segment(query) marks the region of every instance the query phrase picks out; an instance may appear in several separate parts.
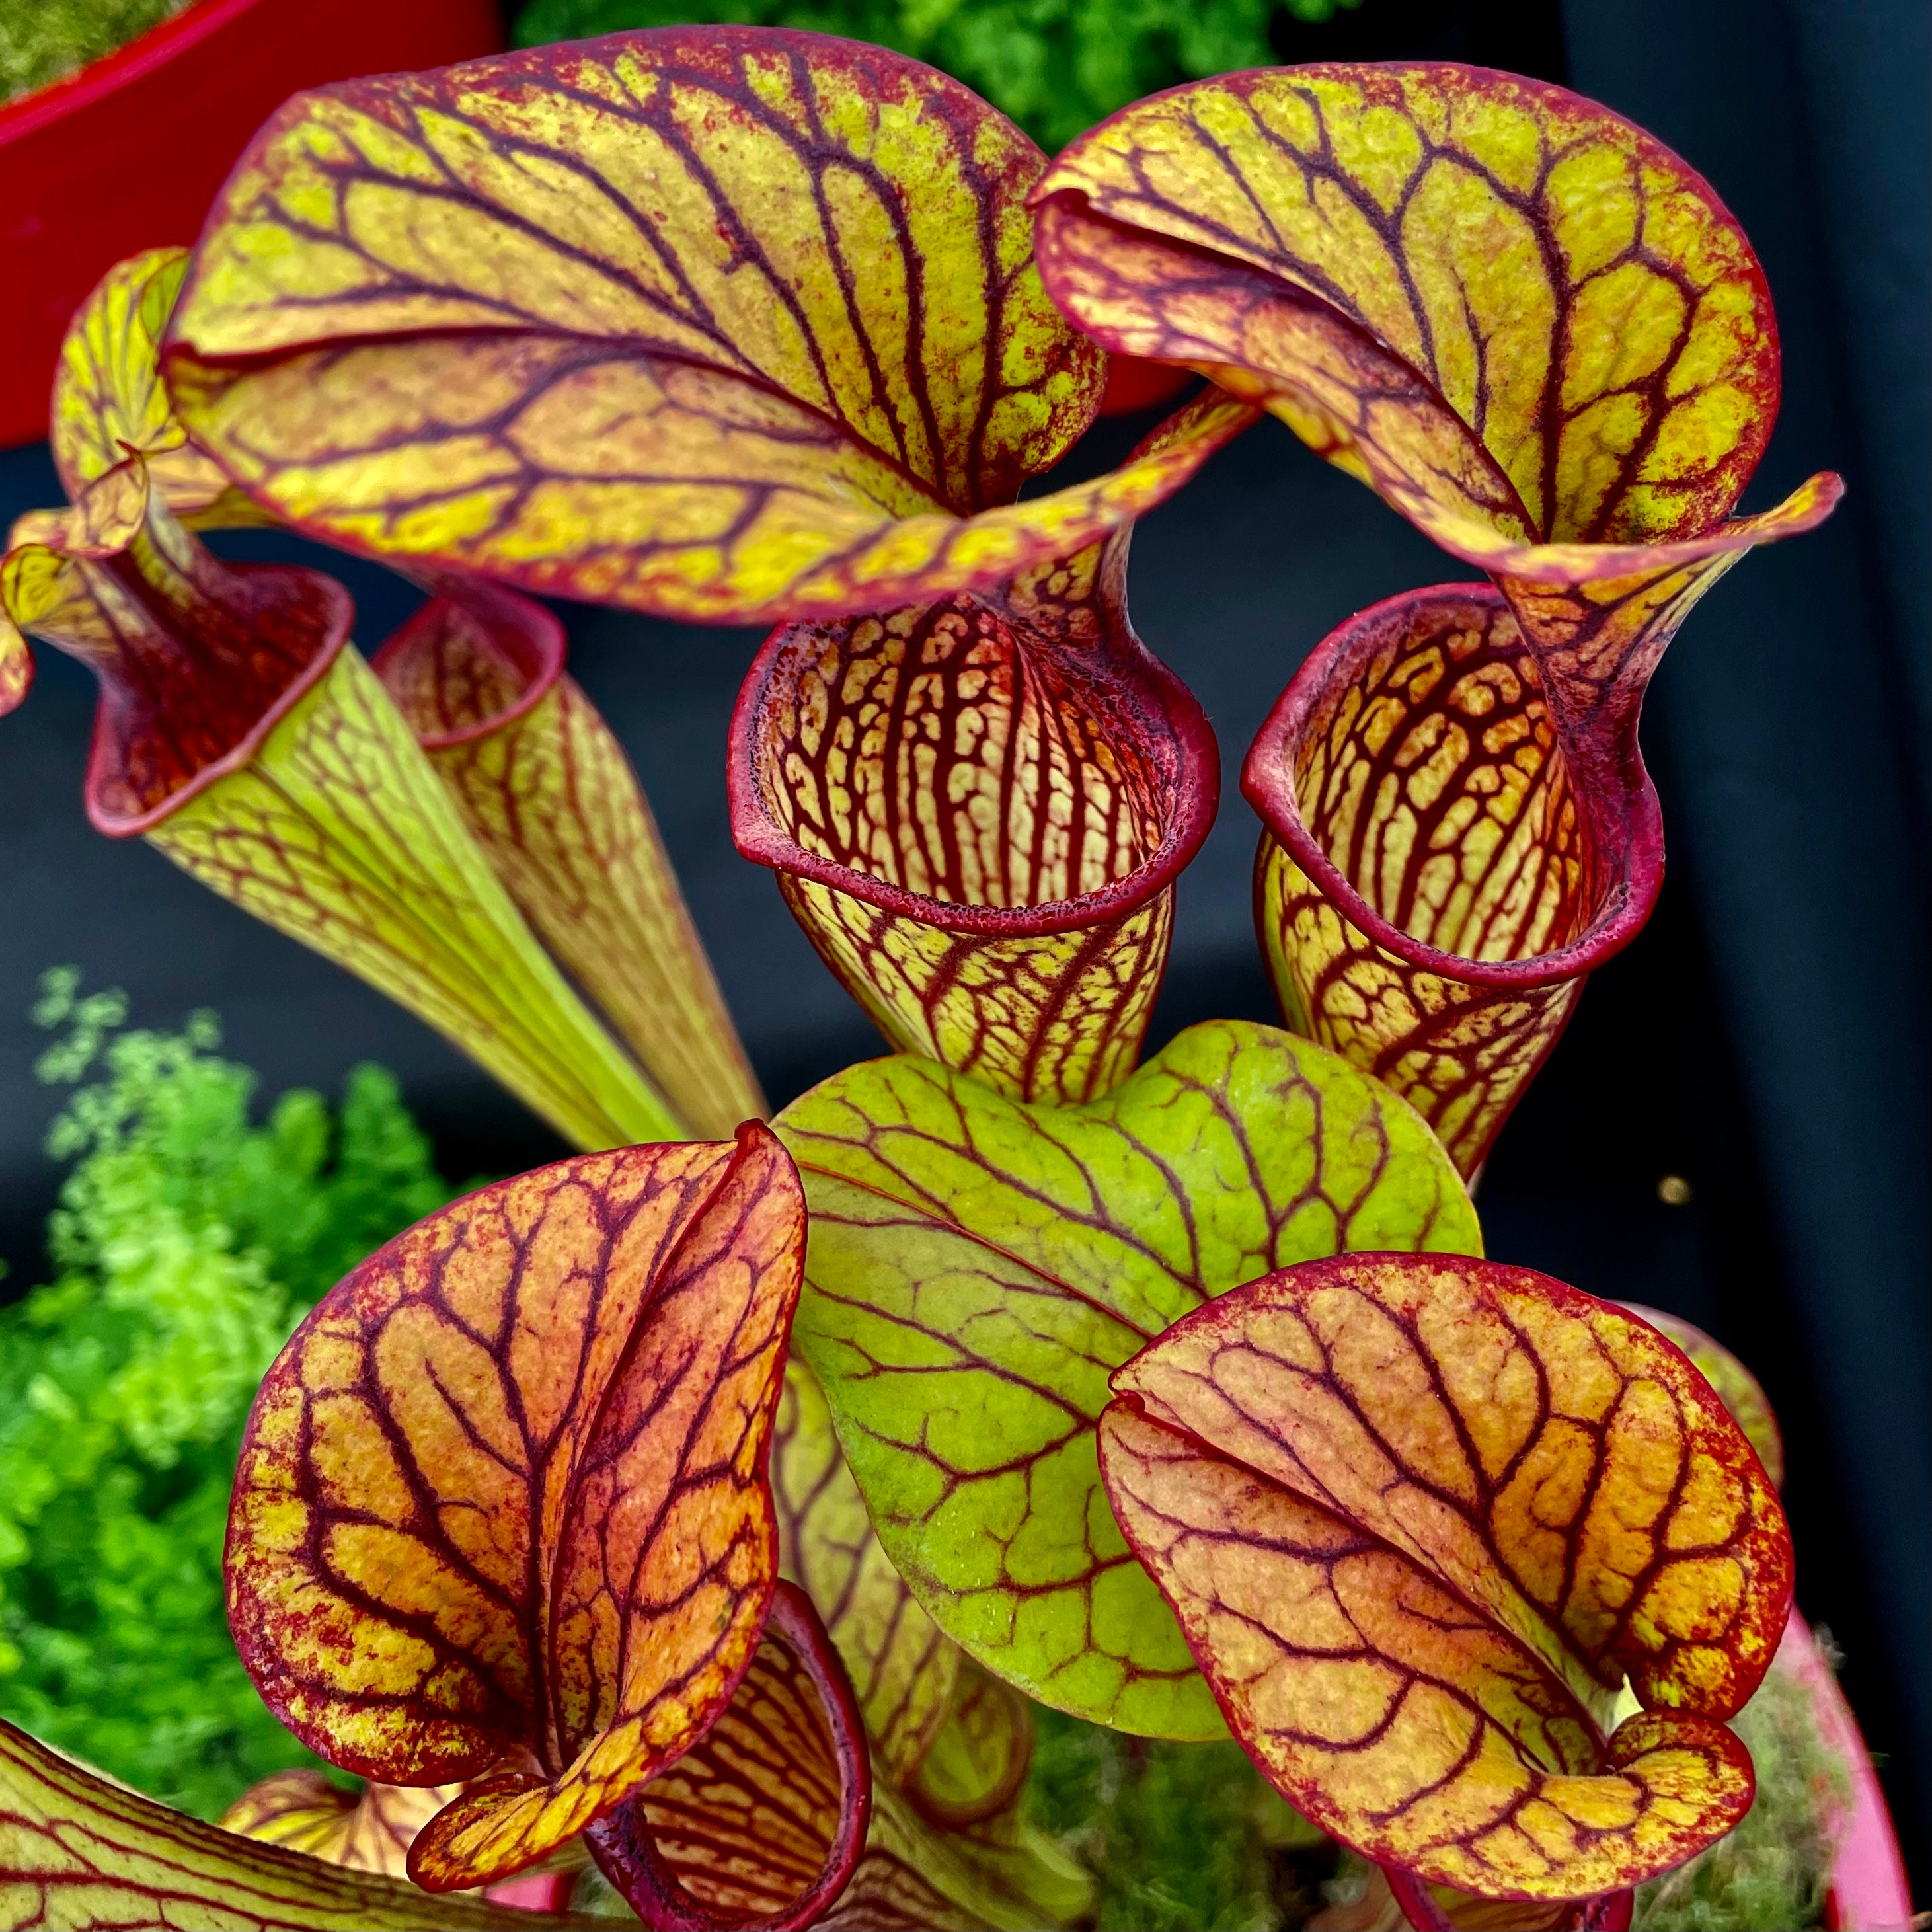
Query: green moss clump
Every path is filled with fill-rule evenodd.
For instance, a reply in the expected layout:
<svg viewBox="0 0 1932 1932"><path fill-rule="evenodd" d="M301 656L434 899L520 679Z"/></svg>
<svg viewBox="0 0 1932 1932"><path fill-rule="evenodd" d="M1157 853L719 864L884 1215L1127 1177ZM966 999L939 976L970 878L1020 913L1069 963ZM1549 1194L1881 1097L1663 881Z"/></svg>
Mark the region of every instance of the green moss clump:
<svg viewBox="0 0 1932 1932"><path fill-rule="evenodd" d="M0 99L8 99L52 82L113 51L180 10L189 0L0 0Z"/></svg>
<svg viewBox="0 0 1932 1932"><path fill-rule="evenodd" d="M1028 1816L1090 1867L1099 1888L1092 1924L1098 1932L1264 1932L1300 1923L1321 1904L1320 1883L1334 1869L1335 1848L1278 1796L1234 1742L1188 1744L1129 1737L1036 1706L1036 1745L1025 1796Z"/></svg>
<svg viewBox="0 0 1932 1932"><path fill-rule="evenodd" d="M1192 77L1276 63L1268 31L1276 14L1318 22L1360 0L529 0L514 17L517 44L532 46L633 28L703 22L779 26L822 31L892 47L926 61L961 80L1024 127L1050 154L1128 101Z"/></svg>
<svg viewBox="0 0 1932 1932"><path fill-rule="evenodd" d="M1025 1798L1030 1818L1088 1864L1100 1888L1092 1926L1099 1932L1227 1932L1301 1927L1324 1906L1357 1900L1367 1870L1283 1804L1234 1743L1188 1745L1129 1738L1036 1706L1038 1742ZM1758 1776L1757 1802L1738 1828L1697 1858L1637 1891L1634 1932L1813 1932L1821 1926L1834 1852L1834 1820L1842 1815L1848 1793L1844 1765L1820 1737L1810 1691L1784 1672L1774 1670L1732 1725L1752 1753Z"/></svg>
<svg viewBox="0 0 1932 1932"><path fill-rule="evenodd" d="M1774 1668L1731 1725L1753 1755L1758 1785L1754 1807L1735 1831L1684 1866L1638 1888L1634 1932L1808 1932L1824 1924L1824 1904L1834 1854L1832 1821L1842 1815L1850 1794L1844 1766L1820 1735L1811 1693L1802 1683Z"/></svg>
<svg viewBox="0 0 1932 1932"><path fill-rule="evenodd" d="M450 1197L388 1074L371 1066L352 1072L338 1111L306 1090L284 1094L262 1125L250 1121L254 1075L220 1057L213 1016L196 1015L179 1034L120 1031L126 1004L118 994L78 997L76 974L50 974L36 1018L64 1033L40 1062L43 1078L82 1085L53 1124L49 1151L74 1163L48 1229L56 1279L0 1312L0 1715L172 1804L212 1817L255 1778L310 1758L261 1705L236 1654L224 1616L220 1558L239 1432L260 1378L302 1312L374 1247Z"/></svg>

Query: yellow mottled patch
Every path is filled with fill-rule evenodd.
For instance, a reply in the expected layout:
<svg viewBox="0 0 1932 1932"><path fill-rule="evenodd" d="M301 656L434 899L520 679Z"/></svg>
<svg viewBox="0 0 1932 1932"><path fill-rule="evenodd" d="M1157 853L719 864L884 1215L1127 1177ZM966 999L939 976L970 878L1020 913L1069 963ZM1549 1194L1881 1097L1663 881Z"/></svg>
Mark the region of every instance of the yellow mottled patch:
<svg viewBox="0 0 1932 1932"><path fill-rule="evenodd" d="M1568 353L1562 374L1562 406L1572 414L1608 391L1630 389L1652 378L1673 356L1688 320L1684 295L1672 283L1643 265L1631 262L1606 270L1582 284L1570 306L1568 319Z"/></svg>
<svg viewBox="0 0 1932 1932"><path fill-rule="evenodd" d="M1570 280L1580 285L1630 250L1637 239L1642 207L1630 156L1611 143L1592 143L1558 158L1551 168L1544 193L1551 211L1554 230Z"/></svg>
<svg viewBox="0 0 1932 1932"><path fill-rule="evenodd" d="M1539 114L1529 107L1511 102L1505 94L1484 97L1472 90L1465 100L1450 94L1451 138L1486 172L1515 195L1526 196L1534 191L1546 155L1546 130Z"/></svg>
<svg viewBox="0 0 1932 1932"><path fill-rule="evenodd" d="M1392 214L1424 158L1424 148L1418 131L1408 116L1391 108L1370 107L1343 131L1336 145L1349 174L1364 188L1385 216Z"/></svg>

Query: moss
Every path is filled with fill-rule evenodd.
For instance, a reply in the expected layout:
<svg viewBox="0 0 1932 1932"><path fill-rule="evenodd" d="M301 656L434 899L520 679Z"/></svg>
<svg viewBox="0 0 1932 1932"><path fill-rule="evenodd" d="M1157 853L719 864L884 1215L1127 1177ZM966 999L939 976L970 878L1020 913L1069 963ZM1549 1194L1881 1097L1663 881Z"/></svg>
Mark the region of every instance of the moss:
<svg viewBox="0 0 1932 1932"><path fill-rule="evenodd" d="M1128 101L1191 77L1276 63L1269 29L1278 14L1316 22L1360 0L529 0L514 17L516 43L526 46L637 28L704 21L776 25L820 30L897 48L954 74L1019 122L1050 152Z"/></svg>
<svg viewBox="0 0 1932 1932"><path fill-rule="evenodd" d="M1280 1801L1233 1743L1190 1746L1128 1738L1037 1708L1038 1744L1026 1796L1030 1817L1089 1865L1100 1888L1093 1924L1097 1932L1235 1932L1235 1928L1298 1928L1327 1904L1347 1906L1359 1898L1366 1870ZM1846 1798L1844 1767L1820 1737L1809 1692L1784 1673L1774 1671L1734 1724L1757 1765L1758 1799L1738 1828L1694 1861L1639 1889L1634 1932L1807 1932L1821 1926L1833 1849L1831 1822Z"/></svg>
<svg viewBox="0 0 1932 1932"><path fill-rule="evenodd" d="M1298 1924L1320 1903L1319 1886L1334 1868L1335 1848L1280 1799L1233 1742L1187 1744L1126 1737L1043 1708L1036 1708L1037 1742L1025 1800L1031 1821L1056 1837L1094 1873L1100 1890L1092 1923L1099 1932L1239 1932Z"/></svg>
<svg viewBox="0 0 1932 1932"><path fill-rule="evenodd" d="M189 0L0 0L0 100L43 86L116 50L181 10Z"/></svg>
<svg viewBox="0 0 1932 1932"><path fill-rule="evenodd" d="M76 974L50 974L38 1017L62 1032L40 1064L44 1078L80 1085L52 1126L49 1150L74 1163L48 1233L56 1278L0 1312L0 1714L182 1808L213 1816L254 1778L309 1758L261 1706L234 1652L224 1610L220 1560L239 1432L260 1377L302 1312L375 1246L449 1198L388 1075L372 1066L352 1073L338 1109L308 1090L284 1094L262 1124L250 1119L255 1076L219 1055L213 1018L197 1015L179 1034L120 1030L126 1004L116 994L78 998Z"/></svg>
<svg viewBox="0 0 1932 1932"><path fill-rule="evenodd" d="M1831 1820L1842 1812L1848 1790L1844 1766L1820 1736L1812 1698L1807 1688L1780 1671L1773 1670L1732 1726L1751 1752L1756 1772L1757 1794L1752 1809L1737 1828L1699 1857L1638 1890L1634 1932L1805 1932L1822 1925L1824 1900L1834 1854Z"/></svg>

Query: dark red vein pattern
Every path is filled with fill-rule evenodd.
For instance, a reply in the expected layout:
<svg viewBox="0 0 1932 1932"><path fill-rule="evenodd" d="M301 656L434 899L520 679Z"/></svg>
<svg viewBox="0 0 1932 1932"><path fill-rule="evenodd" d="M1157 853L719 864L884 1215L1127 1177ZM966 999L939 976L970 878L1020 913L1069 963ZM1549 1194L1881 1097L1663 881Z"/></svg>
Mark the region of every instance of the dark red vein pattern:
<svg viewBox="0 0 1932 1932"><path fill-rule="evenodd" d="M910 1056L852 1068L792 1103L776 1124L801 1166L812 1214L808 1279L796 1336L833 1408L843 1444L885 1549L939 1627L994 1673L1042 1700L1131 1731L1192 1737L1217 1735L1220 1723L1172 1622L1106 1512L1094 1460L1094 1423L1107 1401L1108 1372L1204 1298L1294 1258L1355 1246L1476 1247L1475 1217L1447 1159L1418 1118L1400 1101L1321 1048L1268 1028L1223 1022L1191 1028L1107 1096L1080 1108L1024 1106L980 1082Z"/></svg>
<svg viewBox="0 0 1932 1932"><path fill-rule="evenodd" d="M1561 1033L1591 968L1635 936L1662 877L1654 796L1640 762L1627 770L1621 799L1579 795L1545 700L1536 663L1499 592L1480 585L1443 586L1391 599L1352 620L1312 652L1256 740L1244 769L1243 789L1265 824L1256 871L1256 913L1264 950L1288 1022L1402 1092L1430 1121L1466 1175L1478 1169L1508 1112Z"/></svg>
<svg viewBox="0 0 1932 1932"><path fill-rule="evenodd" d="M277 1714L332 1761L386 1782L460 1780L507 1763L430 1823L412 1849L412 1875L436 1889L475 1884L522 1868L577 1832L687 1746L721 1710L754 1650L775 1574L776 1538L764 1468L804 1242L802 1204L788 1160L763 1128L746 1127L737 1145L639 1148L564 1162L482 1191L399 1237L331 1293L298 1330L264 1382L244 1442L229 1537L230 1612L244 1661Z"/></svg>
<svg viewBox="0 0 1932 1932"><path fill-rule="evenodd" d="M436 1027L579 1148L595 1149L676 1138L680 1126L660 1096L572 990L514 906L405 723L360 653L345 650L265 740L256 758L168 814L148 836L170 860L224 897L369 982Z"/></svg>
<svg viewBox="0 0 1932 1932"><path fill-rule="evenodd" d="M184 1932L187 1928L217 1925L238 1932L595 1932L608 1920L525 1912L466 1898L435 1898L394 1879L352 1870L200 1822L93 1774L0 1720L0 1922L15 1932Z"/></svg>
<svg viewBox="0 0 1932 1932"><path fill-rule="evenodd" d="M69 500L77 501L89 484L138 452L169 508L191 528L224 527L261 521L260 514L206 453L188 441L160 377L159 344L188 264L185 248L154 248L115 265L100 280L69 325L56 374L50 422L50 451Z"/></svg>
<svg viewBox="0 0 1932 1932"><path fill-rule="evenodd" d="M301 568L228 566L176 520L138 456L98 476L73 509L22 518L0 572L0 607L11 620L91 667L100 687L86 795L89 818L110 836L144 833L173 861L226 898L361 976L443 1032L577 1144L594 1148L673 1136L679 1127L657 1095L584 1007L529 932L372 673L346 641L351 602L334 580Z"/></svg>
<svg viewBox="0 0 1932 1932"><path fill-rule="evenodd" d="M1095 539L1179 488L1214 445L1197 440L1043 497L1016 502L1023 480L1052 465L1092 418L1104 381L1104 358L1064 321L1039 284L1024 198L1044 159L1013 124L946 76L880 48L777 28L673 28L519 52L434 73L355 81L298 96L268 123L230 179L171 325L168 370L174 400L197 438L275 514L352 548L483 570L534 588L717 622L828 615L982 585Z"/></svg>
<svg viewBox="0 0 1932 1932"><path fill-rule="evenodd" d="M882 1546L836 1436L824 1393L802 1358L792 1359L772 1443L772 1483L779 1519L781 1573L806 1587L839 1651L861 1708L878 1778L872 1838L848 1888L824 1924L862 1932L927 1932L995 1921L1058 1926L1082 1918L1092 1902L1082 1875L1022 1821L1017 1799L1031 1755L1032 1724L1026 1702L964 1658L920 1605Z"/></svg>
<svg viewBox="0 0 1932 1932"><path fill-rule="evenodd" d="M1545 686L1582 761L1613 758L1634 731L1644 684L1689 606L1745 548L1812 527L1836 501L1838 479L1820 476L1764 517L1726 521L1768 440L1778 395L1778 344L1768 288L1744 235L1706 183L1661 144L1604 109L1556 88L1477 68L1335 64L1226 76L1132 106L1072 145L1037 188L1042 273L1060 304L1108 347L1196 364L1281 416L1320 453L1363 478L1439 544L1496 574L1544 664Z"/></svg>
<svg viewBox="0 0 1932 1932"><path fill-rule="evenodd" d="M1632 1302L1622 1304L1664 1334L1684 1353L1710 1384L1756 1452L1773 1487L1781 1489L1786 1465L1781 1430L1767 1394L1748 1366L1708 1334L1680 1316Z"/></svg>
<svg viewBox="0 0 1932 1932"><path fill-rule="evenodd" d="M1211 824L1218 792L1218 754L1198 706L1133 634L1124 607L1124 537L982 596L773 634L747 679L734 723L730 776L734 832L740 852L777 870L787 901L824 958L895 1045L932 1056L1025 1100L1084 1101L1115 1084L1135 1064L1164 968L1172 926L1172 884Z"/></svg>
<svg viewBox="0 0 1932 1932"><path fill-rule="evenodd" d="M1678 1863L1734 1825L1751 1798L1750 1759L1724 1725L1762 1678L1790 1602L1791 1552L1780 1511L1755 1456L1700 1376L1652 1329L1528 1270L1431 1256L1361 1255L1310 1263L1246 1285L1178 1324L1114 1378L1118 1399L1101 1421L1102 1473L1131 1544L1159 1580L1238 1736L1295 1804L1368 1856L1486 1896L1565 1898L1610 1892ZM1605 1736L1625 1677L1644 1708Z"/></svg>
<svg viewBox="0 0 1932 1932"><path fill-rule="evenodd" d="M778 1520L780 1572L806 1588L838 1649L853 1684L879 1768L896 1782L910 1775L922 1760L951 1713L961 1655L922 1610L878 1541L858 1488L838 1443L824 1393L802 1359L789 1362L773 1439L770 1479Z"/></svg>
<svg viewBox="0 0 1932 1932"><path fill-rule="evenodd" d="M1098 394L1100 357L1060 322L1028 268L1030 224L1023 203L1043 158L1024 134L958 83L887 50L790 32L710 28L662 30L520 51L440 70L344 82L299 96L264 128L224 197L224 228L196 256L174 340L230 356L401 340L420 330L470 328L515 337L526 356L586 370L620 369L631 356L667 357L796 401L877 470L883 494L964 512L1008 502L1083 428ZM247 262L250 236L263 223L292 245L274 263ZM941 287L954 308L935 314L926 297Z"/></svg>
<svg viewBox="0 0 1932 1932"><path fill-rule="evenodd" d="M871 1782L860 1714L823 1627L796 1584L780 1584L764 1640L728 1707L693 1748L591 1833L593 1855L649 1923L704 1932L715 1926L752 1926L776 1932L817 1924L842 1894L865 1848L871 1816Z"/></svg>

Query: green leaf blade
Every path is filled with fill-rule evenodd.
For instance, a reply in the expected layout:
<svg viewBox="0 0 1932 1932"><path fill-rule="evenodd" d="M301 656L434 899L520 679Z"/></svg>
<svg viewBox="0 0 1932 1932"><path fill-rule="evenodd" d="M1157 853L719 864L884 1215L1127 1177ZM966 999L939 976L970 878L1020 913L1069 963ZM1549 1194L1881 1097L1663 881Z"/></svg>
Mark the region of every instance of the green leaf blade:
<svg viewBox="0 0 1932 1932"><path fill-rule="evenodd" d="M1475 1215L1445 1154L1407 1103L1312 1043L1244 1022L1192 1028L1112 1094L1084 1107L1029 1106L928 1060L902 1055L850 1069L794 1102L776 1124L803 1174L812 1218L807 1286L795 1330L800 1349L823 1383L844 1445L885 1549L939 1627L991 1670L1048 1704L1132 1732L1199 1739L1224 1729L1168 1609L1126 1546L1100 1486L1094 1435L1112 1371L1207 1298L1292 1262L1363 1248L1480 1252Z"/></svg>

